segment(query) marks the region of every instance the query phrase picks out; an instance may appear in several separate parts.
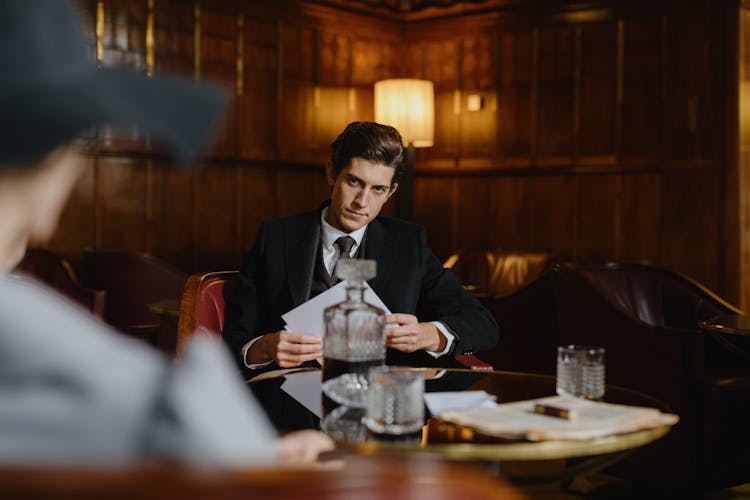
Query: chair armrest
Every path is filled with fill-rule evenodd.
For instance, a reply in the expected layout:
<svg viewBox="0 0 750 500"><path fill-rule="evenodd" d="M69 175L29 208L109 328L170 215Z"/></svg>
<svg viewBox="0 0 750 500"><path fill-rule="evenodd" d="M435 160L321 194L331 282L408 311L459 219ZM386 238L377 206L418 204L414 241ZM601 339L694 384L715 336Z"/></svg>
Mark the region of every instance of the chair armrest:
<svg viewBox="0 0 750 500"><path fill-rule="evenodd" d="M479 359L473 355L456 355L454 358L457 363L473 370L490 371L494 370L493 366Z"/></svg>

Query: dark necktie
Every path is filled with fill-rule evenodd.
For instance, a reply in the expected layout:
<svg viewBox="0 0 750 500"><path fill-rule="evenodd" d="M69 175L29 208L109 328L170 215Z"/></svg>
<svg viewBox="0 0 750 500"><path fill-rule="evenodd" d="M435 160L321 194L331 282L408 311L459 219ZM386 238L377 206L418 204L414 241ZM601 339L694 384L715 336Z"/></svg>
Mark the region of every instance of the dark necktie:
<svg viewBox="0 0 750 500"><path fill-rule="evenodd" d="M335 268L338 261L343 258L346 259L350 258L350 254L351 250L355 243L355 241L352 237L348 236L342 236L337 239L334 244L339 250L339 255L332 269L331 275L335 278Z"/></svg>

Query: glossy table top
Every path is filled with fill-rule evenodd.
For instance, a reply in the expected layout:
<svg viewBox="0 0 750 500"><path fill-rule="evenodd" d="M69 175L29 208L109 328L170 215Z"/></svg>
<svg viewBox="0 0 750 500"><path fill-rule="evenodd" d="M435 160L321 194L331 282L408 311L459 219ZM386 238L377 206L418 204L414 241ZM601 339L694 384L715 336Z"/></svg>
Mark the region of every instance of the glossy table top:
<svg viewBox="0 0 750 500"><path fill-rule="evenodd" d="M610 454L635 449L662 437L669 431L669 426L665 426L601 438L578 441L553 441L539 442L499 440L480 435L466 428L460 428L444 422L437 417L431 415L424 429L421 443L407 444L395 444L368 439L364 424L358 427L362 410L351 409L345 412L346 430L332 436L343 448L363 453L430 453L457 460L498 460L519 461L563 459ZM490 372L461 369L449 369L444 371L439 378L431 378L439 373L436 369L414 368L424 373L426 379L425 392L473 390L483 390L496 397L498 404L555 395L555 378L551 376L497 371ZM618 387L608 386L604 401L608 402L653 407L667 410L659 401L644 394ZM264 382L257 381L251 385L273 382L277 378L269 378ZM295 377L295 373L289 373L285 377ZM313 420L310 428L318 424ZM285 412L284 417L289 417L289 413Z"/></svg>

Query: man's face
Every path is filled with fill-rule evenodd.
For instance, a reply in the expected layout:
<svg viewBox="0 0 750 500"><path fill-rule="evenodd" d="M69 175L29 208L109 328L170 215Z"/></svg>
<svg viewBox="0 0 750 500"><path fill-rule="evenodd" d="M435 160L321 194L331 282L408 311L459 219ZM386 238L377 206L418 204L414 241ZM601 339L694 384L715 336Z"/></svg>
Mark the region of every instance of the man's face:
<svg viewBox="0 0 750 500"><path fill-rule="evenodd" d="M396 190L397 184L390 185L395 173L395 168L356 157L351 160L351 165L341 170L336 179L333 179L330 163L327 170L328 182L332 187L331 203L327 217L327 222L337 229L346 232L352 232L366 225L379 214L384 204Z"/></svg>
<svg viewBox="0 0 750 500"><path fill-rule="evenodd" d="M0 179L0 192L4 193L3 200L9 208L3 211L3 231L0 235L0 274L11 270L23 257L29 243L45 243L54 233L61 213L65 203L84 167L85 162L76 148L62 147L50 153L35 168L19 173L9 173Z"/></svg>

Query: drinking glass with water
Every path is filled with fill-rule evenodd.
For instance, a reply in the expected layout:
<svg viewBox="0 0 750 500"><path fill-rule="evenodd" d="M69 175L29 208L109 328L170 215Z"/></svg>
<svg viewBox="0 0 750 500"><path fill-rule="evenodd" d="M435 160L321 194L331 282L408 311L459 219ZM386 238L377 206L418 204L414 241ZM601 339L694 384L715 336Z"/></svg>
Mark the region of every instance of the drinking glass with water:
<svg viewBox="0 0 750 500"><path fill-rule="evenodd" d="M567 394L588 399L601 399L605 391L605 367L604 363L605 349L602 347L582 345L569 345L558 347L557 360L557 369L556 390L558 395Z"/></svg>

